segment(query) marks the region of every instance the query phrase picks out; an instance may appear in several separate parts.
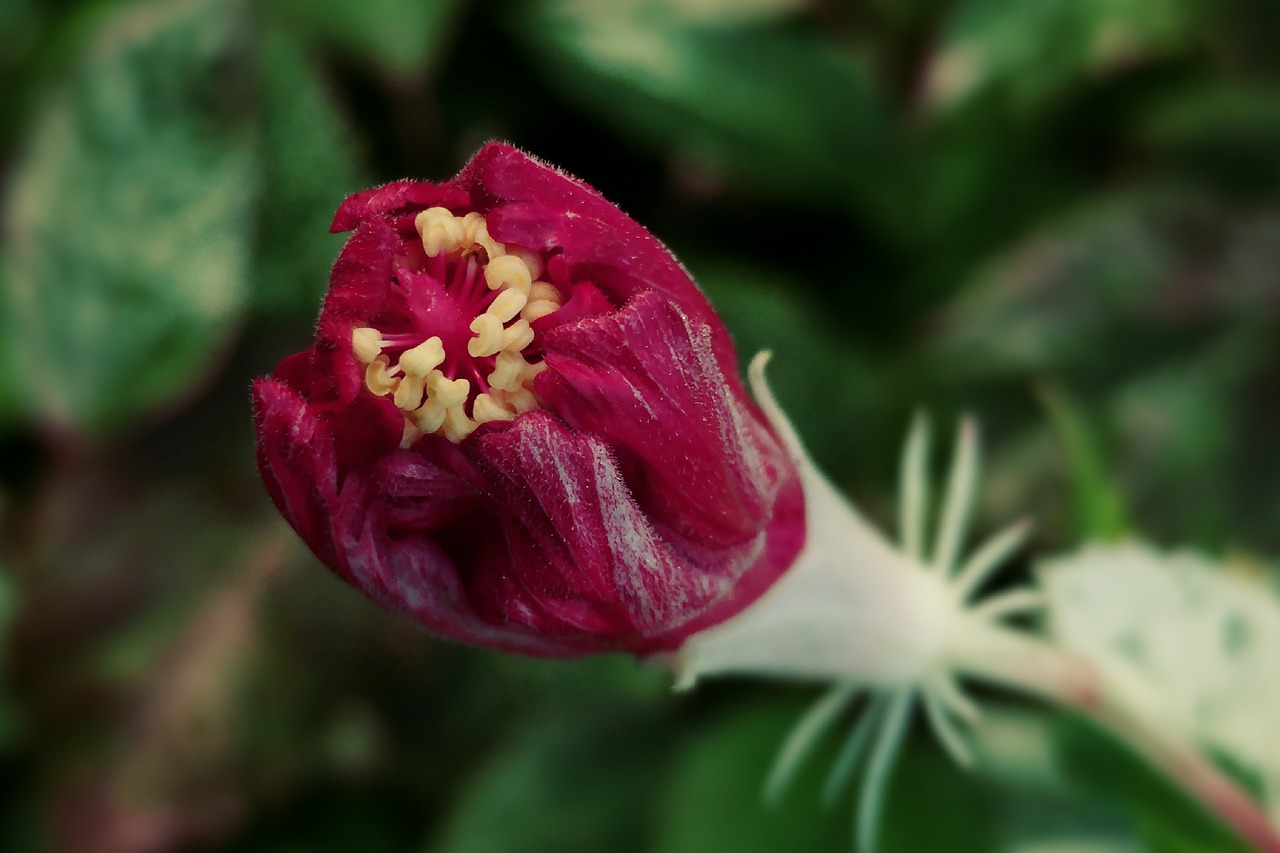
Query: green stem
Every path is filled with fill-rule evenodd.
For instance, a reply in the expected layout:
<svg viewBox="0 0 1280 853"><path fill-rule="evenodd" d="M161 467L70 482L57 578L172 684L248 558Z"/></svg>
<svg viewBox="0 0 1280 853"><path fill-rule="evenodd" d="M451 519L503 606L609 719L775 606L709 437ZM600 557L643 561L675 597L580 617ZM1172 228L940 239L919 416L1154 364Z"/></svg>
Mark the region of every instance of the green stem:
<svg viewBox="0 0 1280 853"><path fill-rule="evenodd" d="M1089 662L1044 640L985 621L970 620L960 624L949 647L950 663L961 673L1055 703L1087 717L1114 733L1261 853L1280 853L1280 835L1262 810L1240 786L1191 745L1154 720L1107 682Z"/></svg>

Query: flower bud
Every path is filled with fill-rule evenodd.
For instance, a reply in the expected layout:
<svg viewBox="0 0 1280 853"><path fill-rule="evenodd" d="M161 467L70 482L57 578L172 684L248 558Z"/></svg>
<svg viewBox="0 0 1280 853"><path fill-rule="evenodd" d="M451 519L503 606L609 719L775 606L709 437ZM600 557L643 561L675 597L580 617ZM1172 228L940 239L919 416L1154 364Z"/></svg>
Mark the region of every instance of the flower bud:
<svg viewBox="0 0 1280 853"><path fill-rule="evenodd" d="M743 611L788 570L805 542L805 507L800 478L792 459L743 386L729 334L688 274L657 239L585 184L504 144L490 143L447 183L399 182L349 196L336 213L333 230L353 232L334 267L314 343L253 385L259 464L265 484L280 511L326 566L374 600L407 613L440 636L533 654L566 655L615 650L649 654L676 650L687 637Z"/></svg>

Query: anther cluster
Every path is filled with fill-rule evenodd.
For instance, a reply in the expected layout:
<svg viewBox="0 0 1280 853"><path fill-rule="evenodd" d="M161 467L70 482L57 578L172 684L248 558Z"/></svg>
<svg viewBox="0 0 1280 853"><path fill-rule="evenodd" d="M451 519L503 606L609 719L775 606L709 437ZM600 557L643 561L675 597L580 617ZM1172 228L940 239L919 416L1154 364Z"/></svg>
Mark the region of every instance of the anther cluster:
<svg viewBox="0 0 1280 853"><path fill-rule="evenodd" d="M545 368L531 323L561 308L562 295L554 285L539 279L545 268L537 254L496 242L489 234L484 216L476 211L459 217L444 207L431 207L418 214L414 223L427 259L424 271L435 278L470 319L465 334L449 334L458 330L422 328L407 332L387 334L373 327L354 328L351 339L354 354L365 367L365 387L376 396L390 396L406 418L402 446L409 447L426 434L439 434L457 444L484 422L512 420L520 414L540 407L532 387L534 378ZM446 350L445 340L466 339L465 348L454 343ZM448 324L450 314L435 322Z"/></svg>

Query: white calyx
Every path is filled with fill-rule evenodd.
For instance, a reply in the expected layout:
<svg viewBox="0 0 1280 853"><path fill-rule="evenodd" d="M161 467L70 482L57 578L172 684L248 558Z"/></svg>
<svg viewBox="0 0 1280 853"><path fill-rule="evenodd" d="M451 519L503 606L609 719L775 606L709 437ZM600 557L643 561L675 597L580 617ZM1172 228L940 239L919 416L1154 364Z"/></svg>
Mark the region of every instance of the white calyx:
<svg viewBox="0 0 1280 853"><path fill-rule="evenodd" d="M973 757L959 723L976 724L980 712L959 683L956 652L1010 632L999 621L1043 606L1041 594L1021 588L975 603L973 599L986 580L1021 546L1028 529L1023 522L1007 529L961 560L977 479L978 448L975 426L966 420L960 428L936 535L927 543L929 434L923 417L914 422L903 456L900 548L893 547L858 514L813 465L763 379L768 353L761 353L749 366L752 392L791 453L803 477L806 502L806 544L795 564L767 593L735 617L689 638L671 661L680 689L707 675L734 673L832 682L831 688L803 717L783 747L765 788L767 800L779 796L819 738L863 692L872 696L834 764L823 797L833 799L845 789L865 752L870 751L860 796L857 844L863 851L872 849L888 778L907 731L907 724L918 699L939 741L960 765L969 767Z"/></svg>

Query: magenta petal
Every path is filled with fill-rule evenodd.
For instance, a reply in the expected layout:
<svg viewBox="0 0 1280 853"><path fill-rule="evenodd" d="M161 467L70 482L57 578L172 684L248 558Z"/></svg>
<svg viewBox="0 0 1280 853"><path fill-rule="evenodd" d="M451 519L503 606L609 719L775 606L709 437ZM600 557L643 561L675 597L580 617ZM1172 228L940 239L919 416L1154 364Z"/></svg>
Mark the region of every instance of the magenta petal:
<svg viewBox="0 0 1280 853"><path fill-rule="evenodd" d="M299 393L280 380L260 379L253 383L254 420L258 437L257 451L260 471L269 493L282 514L300 536L321 558L332 565L333 550L330 544L329 509L337 494L338 467L331 434L326 424L312 411Z"/></svg>
<svg viewBox="0 0 1280 853"><path fill-rule="evenodd" d="M727 372L712 347L714 332L653 292L636 297L623 311L551 330L545 340L549 370L538 381L538 391L573 428L599 436L615 448L628 467L629 483L649 511L673 529L712 545L727 546L750 538L771 515L777 492L792 474L779 445L747 401L736 376Z"/></svg>
<svg viewBox="0 0 1280 853"><path fill-rule="evenodd" d="M400 213L411 209L415 211L438 205L450 207L467 205L471 197L463 190L444 184L437 184L421 181L404 180L393 182L368 190L355 193L345 199L336 212L330 230L335 233L352 230L360 223L383 215Z"/></svg>
<svg viewBox="0 0 1280 853"><path fill-rule="evenodd" d="M628 487L608 446L596 437L572 432L543 412L521 418L510 430L485 434L472 449L477 467L485 476L507 554L487 564L472 580L472 593L493 620L526 625L547 636L599 635L631 651L650 650L657 639L675 630L731 591L736 572L722 563L703 566L689 563L680 541L659 530Z"/></svg>
<svg viewBox="0 0 1280 853"><path fill-rule="evenodd" d="M336 557L345 567L350 581L383 606L405 612L440 635L467 642L541 655L571 655L599 649L581 637L552 638L518 625L496 623L478 614L464 569L473 563L474 544L492 539L492 531L487 529L489 511L473 488L463 478L409 451L398 451L386 459L368 479L350 481L341 496L334 524Z"/></svg>
<svg viewBox="0 0 1280 853"><path fill-rule="evenodd" d="M488 227L496 239L532 248L558 250L558 259L567 266L574 280L590 279L619 307L638 291L656 291L695 317L714 322L714 311L682 265L658 239L589 186L505 143L491 143L476 157L462 175L474 179L493 200Z"/></svg>

